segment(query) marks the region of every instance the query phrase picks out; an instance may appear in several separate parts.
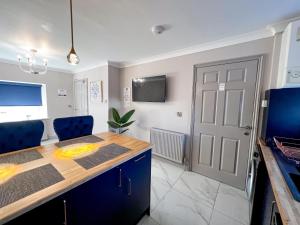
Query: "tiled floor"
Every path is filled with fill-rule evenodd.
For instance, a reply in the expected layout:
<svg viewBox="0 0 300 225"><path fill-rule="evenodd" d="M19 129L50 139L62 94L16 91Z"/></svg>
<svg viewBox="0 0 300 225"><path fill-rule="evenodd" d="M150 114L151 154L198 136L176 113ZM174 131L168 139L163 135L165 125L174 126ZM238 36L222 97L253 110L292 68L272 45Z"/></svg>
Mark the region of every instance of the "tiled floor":
<svg viewBox="0 0 300 225"><path fill-rule="evenodd" d="M152 177L151 200L151 217L146 216L140 221L138 225L249 225L249 204L245 192L244 192L195 173L186 171L182 168L164 160L153 158L152 165Z"/></svg>
<svg viewBox="0 0 300 225"><path fill-rule="evenodd" d="M138 225L249 225L249 204L245 192L192 172L186 171L181 167L177 165L162 159L153 158L152 163L151 211L151 216L146 216L140 221ZM42 143L43 145L58 142L56 138Z"/></svg>

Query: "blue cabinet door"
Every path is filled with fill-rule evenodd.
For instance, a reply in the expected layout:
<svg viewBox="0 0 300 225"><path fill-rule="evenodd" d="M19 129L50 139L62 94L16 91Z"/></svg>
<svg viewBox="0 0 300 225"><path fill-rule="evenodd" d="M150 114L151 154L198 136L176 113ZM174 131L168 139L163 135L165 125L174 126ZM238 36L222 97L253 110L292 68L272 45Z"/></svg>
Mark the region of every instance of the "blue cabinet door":
<svg viewBox="0 0 300 225"><path fill-rule="evenodd" d="M111 225L118 224L118 221L122 212L121 203L120 201L122 192L121 193L120 180L120 168L118 167L110 170L99 176L98 176L87 182L70 191L68 196L69 201L67 205L69 224L72 225Z"/></svg>
<svg viewBox="0 0 300 225"><path fill-rule="evenodd" d="M125 187L123 189L123 206L125 217L126 225L132 225L136 224L143 215L150 212L150 203L151 181L151 150L150 150L136 157L124 164L125 173L123 177Z"/></svg>
<svg viewBox="0 0 300 225"><path fill-rule="evenodd" d="M65 196L60 196L26 213L7 223L5 224L8 225L61 225L65 224L65 215L64 204Z"/></svg>

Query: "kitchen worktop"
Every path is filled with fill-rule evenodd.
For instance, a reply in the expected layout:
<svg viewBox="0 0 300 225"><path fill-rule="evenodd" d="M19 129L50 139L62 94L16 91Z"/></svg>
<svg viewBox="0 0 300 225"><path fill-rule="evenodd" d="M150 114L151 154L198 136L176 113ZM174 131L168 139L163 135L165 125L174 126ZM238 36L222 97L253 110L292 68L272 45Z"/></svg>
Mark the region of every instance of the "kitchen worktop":
<svg viewBox="0 0 300 225"><path fill-rule="evenodd" d="M266 146L263 140L259 139L258 141L267 169L276 201L281 217L282 221L284 225L300 225L300 202L297 202L293 197L287 185L280 169L272 151L268 146Z"/></svg>
<svg viewBox="0 0 300 225"><path fill-rule="evenodd" d="M81 165L77 159L70 157L69 159L64 151L64 155L57 152L62 149L59 145L51 144L52 145L43 146L0 155L0 159L3 157L9 157L13 159L17 157L10 157L22 152L23 154L27 152L32 154L33 149L42 156L30 161L18 164L17 163L17 168L15 176L21 175L39 168L45 167L58 172L57 177L57 182L40 190L11 203L0 208L0 224L6 223L8 221L60 195L113 168L121 164L150 149L151 147L149 143L132 138L127 136L119 135L110 132L106 132L95 135L103 140L89 145L95 146L95 144L99 151L106 150L108 154L110 149L123 149L120 154L108 160L97 164L86 166ZM5 197L6 193L1 192L0 196ZM88 163L96 163L93 160L89 159ZM6 180L4 183L0 184L1 185L5 185ZM15 190L6 190L11 191Z"/></svg>

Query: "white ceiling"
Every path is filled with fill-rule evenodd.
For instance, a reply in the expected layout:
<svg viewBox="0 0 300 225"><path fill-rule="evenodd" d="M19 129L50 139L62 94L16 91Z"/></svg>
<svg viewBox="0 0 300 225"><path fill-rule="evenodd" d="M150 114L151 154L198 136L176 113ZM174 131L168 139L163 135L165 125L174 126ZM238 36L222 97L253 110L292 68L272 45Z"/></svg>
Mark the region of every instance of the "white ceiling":
<svg viewBox="0 0 300 225"><path fill-rule="evenodd" d="M9 60L16 60L16 55L27 49L36 48L41 54L49 59L49 66L63 70L76 71L102 64L108 60L116 62L130 62L209 42L258 30L263 29L268 25L300 15L300 0L180 0L73 0L74 13L75 47L81 60L80 64L75 67L67 64L66 57L70 47L70 24L68 0L2 0L0 10L0 59ZM166 24L169 30L158 36L153 36L150 31L151 25Z"/></svg>

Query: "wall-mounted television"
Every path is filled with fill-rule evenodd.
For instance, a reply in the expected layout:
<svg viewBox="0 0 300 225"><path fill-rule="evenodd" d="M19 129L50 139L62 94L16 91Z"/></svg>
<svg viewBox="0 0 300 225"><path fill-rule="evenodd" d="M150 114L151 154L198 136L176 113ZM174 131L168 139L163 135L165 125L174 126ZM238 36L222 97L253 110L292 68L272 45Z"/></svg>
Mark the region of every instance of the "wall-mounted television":
<svg viewBox="0 0 300 225"><path fill-rule="evenodd" d="M141 78L136 78L132 80L132 100L135 102L165 102L166 100L166 75L162 75L160 76L156 76Z"/></svg>

